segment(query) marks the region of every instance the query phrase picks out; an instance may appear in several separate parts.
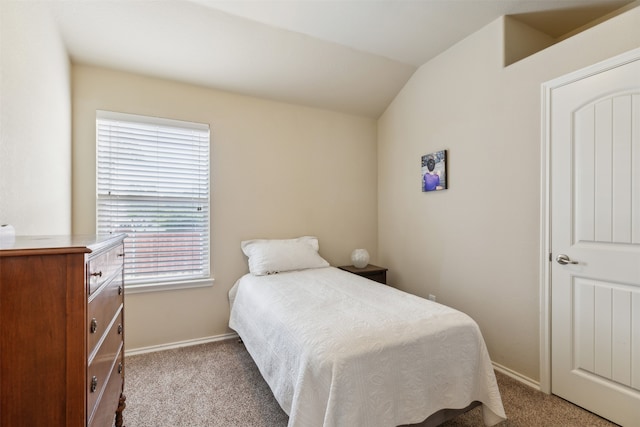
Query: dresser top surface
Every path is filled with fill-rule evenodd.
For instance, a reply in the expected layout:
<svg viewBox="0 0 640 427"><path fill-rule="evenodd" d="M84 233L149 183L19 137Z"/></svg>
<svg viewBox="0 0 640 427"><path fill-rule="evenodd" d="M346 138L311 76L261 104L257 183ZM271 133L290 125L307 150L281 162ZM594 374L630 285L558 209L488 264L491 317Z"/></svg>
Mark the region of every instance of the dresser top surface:
<svg viewBox="0 0 640 427"><path fill-rule="evenodd" d="M66 235L34 236L18 236L10 239L4 238L0 238L0 257L8 256L27 255L33 255L49 253L89 253L98 251L102 248L121 241L127 236L124 233L119 235Z"/></svg>

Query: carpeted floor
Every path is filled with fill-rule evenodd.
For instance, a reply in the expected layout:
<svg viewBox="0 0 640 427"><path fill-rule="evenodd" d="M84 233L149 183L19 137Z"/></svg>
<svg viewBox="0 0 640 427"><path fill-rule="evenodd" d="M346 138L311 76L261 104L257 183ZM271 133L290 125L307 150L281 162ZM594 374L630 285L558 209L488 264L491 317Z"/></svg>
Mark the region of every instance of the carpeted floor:
<svg viewBox="0 0 640 427"><path fill-rule="evenodd" d="M127 398L124 419L126 427L285 427L289 419L281 409L243 345L235 340L226 341L126 357L125 394ZM500 423L499 427L609 427L616 426L555 396L546 395L504 375L496 373L508 421ZM480 407L442 425L450 427L483 427Z"/></svg>

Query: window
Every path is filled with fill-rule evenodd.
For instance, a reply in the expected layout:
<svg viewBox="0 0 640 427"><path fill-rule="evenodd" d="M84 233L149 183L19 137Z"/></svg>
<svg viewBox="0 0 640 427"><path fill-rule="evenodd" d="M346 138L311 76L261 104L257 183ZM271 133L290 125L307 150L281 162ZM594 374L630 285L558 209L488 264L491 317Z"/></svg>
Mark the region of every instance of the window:
<svg viewBox="0 0 640 427"><path fill-rule="evenodd" d="M127 233L128 237L125 241L125 281L129 289L142 290L210 285L209 223L209 125L102 111L98 111L96 122L97 157L97 230L99 234Z"/></svg>

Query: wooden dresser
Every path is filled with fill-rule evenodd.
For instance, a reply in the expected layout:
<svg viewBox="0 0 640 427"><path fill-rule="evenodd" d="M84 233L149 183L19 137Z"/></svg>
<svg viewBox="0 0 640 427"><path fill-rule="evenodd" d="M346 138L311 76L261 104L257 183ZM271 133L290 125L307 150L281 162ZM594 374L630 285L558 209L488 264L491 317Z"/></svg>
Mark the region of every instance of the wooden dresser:
<svg viewBox="0 0 640 427"><path fill-rule="evenodd" d="M0 240L0 426L5 427L61 426L70 427L90 426L94 427L121 426L124 406L124 289L123 285L124 235L114 236L65 236L17 237L14 241Z"/></svg>

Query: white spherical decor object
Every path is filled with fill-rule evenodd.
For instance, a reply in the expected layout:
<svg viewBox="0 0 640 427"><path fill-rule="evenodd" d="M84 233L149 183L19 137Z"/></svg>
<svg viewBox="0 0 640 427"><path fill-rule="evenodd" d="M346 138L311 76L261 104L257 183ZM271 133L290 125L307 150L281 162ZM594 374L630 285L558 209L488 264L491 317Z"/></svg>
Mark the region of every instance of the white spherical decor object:
<svg viewBox="0 0 640 427"><path fill-rule="evenodd" d="M368 253L366 249L355 249L351 255L351 259L354 266L358 268L362 268L366 267L369 263L370 258Z"/></svg>

